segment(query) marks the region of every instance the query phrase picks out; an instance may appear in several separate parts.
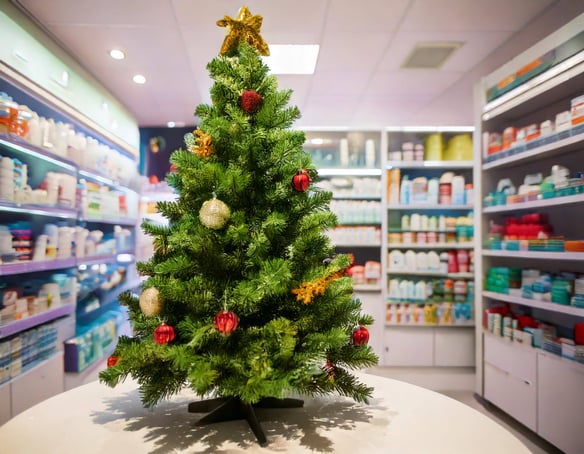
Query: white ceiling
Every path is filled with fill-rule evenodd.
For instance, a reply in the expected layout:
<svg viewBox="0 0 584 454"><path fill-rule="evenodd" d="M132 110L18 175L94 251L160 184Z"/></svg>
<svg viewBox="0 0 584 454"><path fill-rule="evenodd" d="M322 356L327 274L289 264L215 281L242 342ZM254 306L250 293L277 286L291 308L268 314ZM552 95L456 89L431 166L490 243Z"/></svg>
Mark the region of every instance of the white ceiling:
<svg viewBox="0 0 584 454"><path fill-rule="evenodd" d="M294 126L343 126L357 128L412 125L469 125L473 123L472 88L479 79L584 11L584 0L361 0L250 0L242 3L226 0L13 0L23 8L132 112L141 126L163 125L170 121L192 125L198 121L192 114L197 103L209 102L210 81L205 65L219 52L226 30L217 26L216 21L224 16L236 17L239 7L246 4L252 13L263 16L262 35L269 44L321 44L315 75L279 76L279 87L293 89L292 103L300 108L302 117ZM400 64L419 41L459 41L465 44L438 70L401 69ZM115 62L107 53L115 47L124 49L128 58ZM145 74L148 81L141 87L130 80L135 73Z"/></svg>

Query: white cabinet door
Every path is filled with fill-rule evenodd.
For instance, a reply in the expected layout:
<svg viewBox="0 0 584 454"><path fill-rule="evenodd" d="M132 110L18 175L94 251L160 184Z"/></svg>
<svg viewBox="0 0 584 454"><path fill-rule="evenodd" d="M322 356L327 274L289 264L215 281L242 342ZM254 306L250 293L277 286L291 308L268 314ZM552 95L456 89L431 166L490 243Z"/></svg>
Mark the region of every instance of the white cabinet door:
<svg viewBox="0 0 584 454"><path fill-rule="evenodd" d="M462 367L474 367L475 363L475 340L474 329L470 328L444 328L436 328L434 341L435 343L435 366Z"/></svg>
<svg viewBox="0 0 584 454"><path fill-rule="evenodd" d="M389 366L433 366L433 360L434 338L433 328L413 327L398 327L393 326L385 328L384 341L385 348L384 357L384 365Z"/></svg>
<svg viewBox="0 0 584 454"><path fill-rule="evenodd" d="M584 453L584 365L565 359L557 357L545 352L539 352L538 357L538 381L539 385L538 394L538 433L566 453Z"/></svg>
<svg viewBox="0 0 584 454"><path fill-rule="evenodd" d="M52 358L13 380L11 384L12 393L12 416L15 416L32 406L46 399L64 391L64 371L63 354L60 353Z"/></svg>
<svg viewBox="0 0 584 454"><path fill-rule="evenodd" d="M367 327L370 333L370 337L369 344L378 356L381 364L383 357L383 350L385 319L385 306L382 298L381 291L373 291L369 292L363 291L355 291L355 298L358 298L361 302L363 312L370 315L374 318L374 324Z"/></svg>
<svg viewBox="0 0 584 454"><path fill-rule="evenodd" d="M537 431L537 352L534 348L522 345L505 338L485 333L484 338L484 398L491 402L534 431Z"/></svg>
<svg viewBox="0 0 584 454"><path fill-rule="evenodd" d="M6 423L11 417L11 387L10 383L6 383L0 386L0 425Z"/></svg>
<svg viewBox="0 0 584 454"><path fill-rule="evenodd" d="M537 395L536 386L532 383L522 380L499 368L488 363L484 363L484 386L485 398L526 426L535 432L537 427Z"/></svg>

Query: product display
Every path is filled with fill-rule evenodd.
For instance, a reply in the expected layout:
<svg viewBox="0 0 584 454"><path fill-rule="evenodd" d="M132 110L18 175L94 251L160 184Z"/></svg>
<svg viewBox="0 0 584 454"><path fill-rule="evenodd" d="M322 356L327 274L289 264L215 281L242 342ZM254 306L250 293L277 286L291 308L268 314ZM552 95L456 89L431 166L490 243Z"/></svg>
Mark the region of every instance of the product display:
<svg viewBox="0 0 584 454"><path fill-rule="evenodd" d="M92 370L109 356L119 328L127 323L125 313L117 313L117 292L133 289L138 283L133 266L134 228L138 218L138 193L131 188L137 177L137 163L127 146L110 137L106 139L94 132L88 137L88 119L74 112L66 119L49 95L37 86L20 84L20 78L6 80L2 74L2 89L9 93L0 100L0 135L0 210L2 214L0 235L0 350L8 353L10 372L6 376L5 357L2 353L2 379L9 381L2 391L13 402L0 413L0 422L55 394L84 383ZM9 112L17 108L16 116L1 113L8 103ZM18 104L25 98L31 109ZM39 117L32 107L47 117Z"/></svg>
<svg viewBox="0 0 584 454"><path fill-rule="evenodd" d="M474 188L472 177L472 140L469 134L449 133L446 127L443 132L390 132L387 168L387 232L384 244L387 251L386 270L386 297L384 318L387 336L392 342L386 344L385 364L392 366L440 366L445 365L474 366L474 242ZM425 356L419 354L420 350L433 353ZM456 335L447 334L456 328ZM414 335L415 347L411 344Z"/></svg>
<svg viewBox="0 0 584 454"><path fill-rule="evenodd" d="M581 432L581 377L584 372L582 338L577 336L584 314L583 276L584 240L580 226L584 218L584 180L582 176L582 147L584 140L581 118L582 74L581 57L563 61L564 68L543 68L541 76L547 83L541 90L519 87L501 98L480 105L480 122L476 125L482 140L482 155L475 160L481 178L476 187L482 202L477 215L484 234L475 259L483 274L477 282L477 313L482 315L482 330L477 338L483 373L479 377L485 398L564 452L581 452L584 448ZM545 55L551 58L558 54L562 39L555 35L555 45ZM525 65L532 54L514 58L513 66ZM478 88L486 92L489 88L481 84ZM539 43L540 56L542 47L553 45ZM556 425L556 418L561 418L563 422Z"/></svg>

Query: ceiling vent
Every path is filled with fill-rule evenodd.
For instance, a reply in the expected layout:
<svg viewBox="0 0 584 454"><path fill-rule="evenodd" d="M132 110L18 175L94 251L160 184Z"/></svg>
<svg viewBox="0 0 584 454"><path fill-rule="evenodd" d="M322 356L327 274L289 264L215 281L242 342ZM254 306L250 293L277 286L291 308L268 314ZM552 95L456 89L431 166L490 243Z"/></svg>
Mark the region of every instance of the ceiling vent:
<svg viewBox="0 0 584 454"><path fill-rule="evenodd" d="M413 69L438 69L442 67L444 63L448 60L455 51L464 44L461 42L423 42L417 44L402 64L402 68Z"/></svg>

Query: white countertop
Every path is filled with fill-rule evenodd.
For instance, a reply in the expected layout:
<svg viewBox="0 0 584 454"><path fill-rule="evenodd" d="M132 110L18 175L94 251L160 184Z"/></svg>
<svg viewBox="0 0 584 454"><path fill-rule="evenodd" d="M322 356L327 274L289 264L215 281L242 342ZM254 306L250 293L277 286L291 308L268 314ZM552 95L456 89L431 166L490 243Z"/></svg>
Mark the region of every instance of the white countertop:
<svg viewBox="0 0 584 454"><path fill-rule="evenodd" d="M8 454L134 454L147 453L156 454L204 452L213 453L303 453L308 452L343 453L449 453L508 453L517 454L530 452L523 444L503 427L479 412L457 401L432 391L399 381L358 372L359 379L375 388L373 397L368 405L337 396L305 399L303 408L283 409L260 409L256 412L270 444L264 448L260 447L246 421L235 421L199 426L192 425L201 415L187 413L187 403L197 399L186 391L150 410L143 409L135 383L129 381L112 389L95 381L44 401L15 417L0 428L0 452Z"/></svg>

